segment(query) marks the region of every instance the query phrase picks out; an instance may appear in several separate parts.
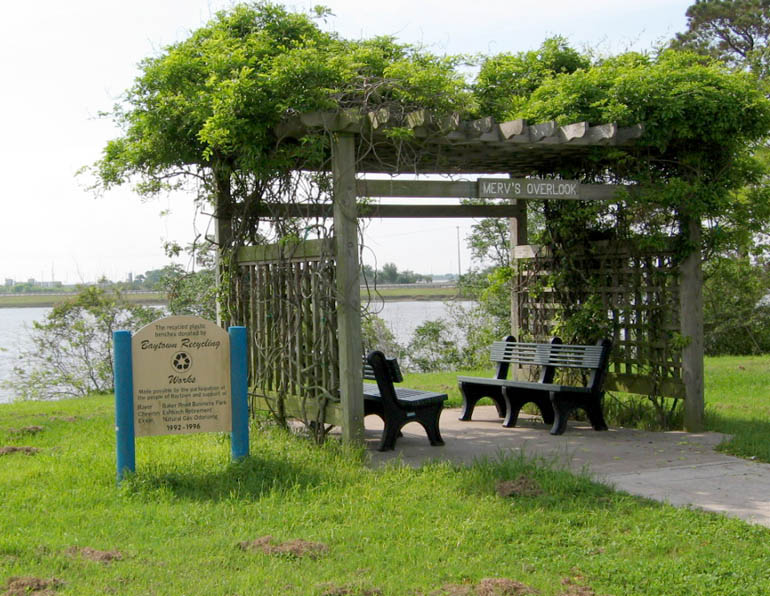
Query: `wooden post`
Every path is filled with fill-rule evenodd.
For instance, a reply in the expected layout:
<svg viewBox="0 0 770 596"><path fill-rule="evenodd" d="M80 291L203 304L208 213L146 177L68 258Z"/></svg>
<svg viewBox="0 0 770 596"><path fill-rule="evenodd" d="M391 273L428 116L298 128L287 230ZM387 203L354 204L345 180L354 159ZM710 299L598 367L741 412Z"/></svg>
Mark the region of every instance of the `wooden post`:
<svg viewBox="0 0 770 596"><path fill-rule="evenodd" d="M361 318L360 313L360 270L358 256L358 236L355 177L355 138L351 135L336 134L333 140L332 153L334 230L337 265L337 276L336 280L337 296L340 390L343 423L342 436L344 441L362 444L364 435L363 412Z"/></svg>
<svg viewBox="0 0 770 596"><path fill-rule="evenodd" d="M229 327L229 314L224 312L222 306L222 295L226 292L229 300L233 298L231 294L232 288L230 281L230 276L233 272L226 270L227 264L223 256L224 252L232 246L232 206L230 194L230 187L229 174L215 173L217 192L215 219L215 241L216 247L215 260L216 282L218 290L217 294L216 311L217 324L222 327Z"/></svg>
<svg viewBox="0 0 770 596"><path fill-rule="evenodd" d="M517 217L509 219L510 227L510 246L511 256L510 261L515 273L517 269L516 247L520 245L524 245L528 243L527 230L527 201L523 199L512 200L517 204L519 212ZM511 334L519 340L521 324L520 318L519 295L516 288L512 288L511 301Z"/></svg>
<svg viewBox="0 0 770 596"><path fill-rule="evenodd" d="M698 220L689 218L682 221L681 228L683 234L688 234L693 250L680 265L680 319L681 333L687 344L682 351L682 369L685 388L684 419L684 429L689 432L699 432L703 430L704 422L704 367L703 363L704 353L703 308L701 254L701 226Z"/></svg>

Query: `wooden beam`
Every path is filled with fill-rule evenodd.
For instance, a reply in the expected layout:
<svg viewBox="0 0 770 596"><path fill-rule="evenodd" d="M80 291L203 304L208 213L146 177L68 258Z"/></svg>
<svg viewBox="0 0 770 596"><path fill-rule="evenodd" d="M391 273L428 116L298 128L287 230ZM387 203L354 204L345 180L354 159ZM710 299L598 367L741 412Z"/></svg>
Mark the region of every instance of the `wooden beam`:
<svg viewBox="0 0 770 596"><path fill-rule="evenodd" d="M584 138L589 128L588 122L581 122L563 126L560 129L561 135L565 141L572 142Z"/></svg>
<svg viewBox="0 0 770 596"><path fill-rule="evenodd" d="M356 192L359 197L398 197L421 198L471 198L477 196L477 184L473 181L445 181L409 180L362 180L356 180Z"/></svg>
<svg viewBox="0 0 770 596"><path fill-rule="evenodd" d="M389 198L393 197L416 198L486 198L612 200L618 190L628 190L633 187L611 184L580 184L575 181L542 179L484 178L480 178L476 181L436 181L414 180L356 180L356 191L359 197L374 197ZM572 185L574 192L555 192L561 187L569 189L566 185Z"/></svg>
<svg viewBox="0 0 770 596"><path fill-rule="evenodd" d="M530 131L530 137L533 142L537 142L549 137L556 135L559 129L558 124L554 121L550 121L531 126L529 127Z"/></svg>
<svg viewBox="0 0 770 596"><path fill-rule="evenodd" d="M603 389L643 395L650 395L656 392L665 397L674 398L685 398L685 387L682 383L674 379L668 379L658 380L654 382L648 376L619 374L608 372Z"/></svg>
<svg viewBox="0 0 770 596"><path fill-rule="evenodd" d="M382 141L390 142L383 137L382 131L395 126L408 128L415 133L416 138L433 145L462 147L470 144L493 148L508 145L530 145L535 152L538 146L545 146L549 152L560 146L567 150L572 146L591 145L621 145L640 137L645 129L641 124L622 129L613 123L591 126L584 122L572 123L561 126L554 121L529 125L524 119L498 123L491 116L471 121L462 121L457 113L444 118L426 110L419 110L405 114L392 111L385 107L364 113L354 110L344 110L340 112L313 112L296 115L278 124L274 130L279 139L298 138L321 131L357 134L368 133ZM474 167L466 172L480 172L485 170ZM436 171L460 171L455 167Z"/></svg>
<svg viewBox="0 0 770 596"><path fill-rule="evenodd" d="M413 204L407 205L401 204L395 205L358 203L357 208L357 218L474 218L497 217L517 217L519 213L518 207L514 204L476 205L431 205ZM311 218L328 218L333 217L333 204L281 204L268 207L261 207L255 210L255 214L264 218L272 217Z"/></svg>
<svg viewBox="0 0 770 596"><path fill-rule="evenodd" d="M476 205L393 205L369 204L367 205L359 205L359 218L474 218L497 217L518 217L520 208L514 204Z"/></svg>
<svg viewBox="0 0 770 596"><path fill-rule="evenodd" d="M518 120L504 122L499 124L499 130L502 137L506 140L526 134L527 124L525 120L520 119Z"/></svg>
<svg viewBox="0 0 770 596"><path fill-rule="evenodd" d="M684 429L689 432L701 432L704 426L704 361L703 297L702 290L703 279L701 263L701 228L700 221L687 217L681 224L682 233L687 234L689 242L694 248L680 266L680 315L681 335L687 343L682 350L682 372L686 395L684 406Z"/></svg>
<svg viewBox="0 0 770 596"><path fill-rule="evenodd" d="M318 257L324 254L333 254L334 249L333 242L329 239L314 239L300 242L296 244L291 243L255 246L244 246L239 248L235 258L239 265L261 262L270 261L305 260L309 258Z"/></svg>
<svg viewBox="0 0 770 596"><path fill-rule="evenodd" d="M612 200L618 191L633 188L627 186L611 184L581 184L576 181L551 179L480 178L477 180L478 188L475 196L482 198L495 198L557 200Z"/></svg>
<svg viewBox="0 0 770 596"><path fill-rule="evenodd" d="M355 178L355 137L348 134L335 134L332 141L332 151L334 235L336 244L337 270L336 274L339 356L340 394L343 417L342 437L345 442L362 444L364 437L364 421L362 383L362 350L360 304L360 276Z"/></svg>
<svg viewBox="0 0 770 596"><path fill-rule="evenodd" d="M323 413L319 412L318 403L313 399L303 399L297 395L285 394L276 394L266 395L259 394L252 396L252 403L256 410L278 413L281 405L283 416L294 418L300 420L306 420L311 421L323 419L326 424L337 426L344 426L343 414L340 402L328 401Z"/></svg>
<svg viewBox="0 0 770 596"><path fill-rule="evenodd" d="M516 248L521 245L528 245L527 222L527 201L521 199L513 201L520 211L518 216L512 217L509 221L510 230L509 232L510 242L511 262L513 266L513 270L517 272L516 255ZM518 290L514 289L511 293L511 334L520 339L521 322L520 318L522 297Z"/></svg>

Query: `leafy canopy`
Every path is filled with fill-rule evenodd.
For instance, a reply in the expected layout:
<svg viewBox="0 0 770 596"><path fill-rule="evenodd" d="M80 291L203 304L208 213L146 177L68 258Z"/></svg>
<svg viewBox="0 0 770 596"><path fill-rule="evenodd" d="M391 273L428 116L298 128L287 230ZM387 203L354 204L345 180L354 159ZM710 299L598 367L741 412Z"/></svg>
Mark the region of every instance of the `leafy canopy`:
<svg viewBox="0 0 770 596"><path fill-rule="evenodd" d="M109 116L122 126L123 135L109 142L95 168L101 187L106 188L136 179L139 192L151 195L161 191L171 183L188 180L199 182L201 198L240 201L269 200L272 182L286 178L289 170L319 168L327 157L322 139L310 139L300 145L278 142L273 127L288 115L318 110L367 109L396 104L402 110L425 108L442 112L468 112L473 101L462 76L455 70L460 58L436 56L386 37L352 42L321 30L310 15L290 12L275 3L242 4L224 12L180 42L141 62L141 74Z"/></svg>
<svg viewBox="0 0 770 596"><path fill-rule="evenodd" d="M259 221L253 214L254 204L323 198L331 186L324 172L329 155L328 138L310 135L298 143L277 139L274 127L289 115L318 110L369 110L384 107L404 113L419 109L468 117L492 115L498 119L523 118L533 122L644 124L646 132L632 151L603 148L554 172L532 171L540 175L552 174L592 181L638 181L655 190L641 199L629 197L629 208L609 214L581 206L552 208L550 221L558 220L558 211L579 210L571 227L619 227L654 228L668 233L681 216L712 220L710 240L734 243L760 228L770 214L768 196L758 185L764 170L751 154L770 129L770 106L749 74L736 73L702 55L668 50L656 56L628 53L597 62L571 48L563 38L547 39L537 51L484 57L472 88L461 73L462 57L435 55L384 36L355 42L321 30L311 14L290 12L279 5L264 2L240 5L223 12L182 41L141 62L141 74L110 115L122 126L122 134L107 144L95 170L102 189L132 181L143 194L153 195L168 187L193 182L200 200L234 206L235 231L253 241ZM765 0L702 1L691 7L692 20L699 11L756 4L764 12ZM320 172L311 176L314 190L306 190L301 172Z"/></svg>
<svg viewBox="0 0 770 596"><path fill-rule="evenodd" d="M749 74L732 72L722 65L702 56L687 52L665 51L654 57L631 52L602 61L589 68L547 78L519 107L515 115L535 122L555 120L563 124L582 121L597 123L615 122L621 127L643 122L646 132L631 150L599 153L556 174L594 180L637 181L644 186L646 193L628 197L626 208L613 221L598 216L596 220L622 227L643 223L669 235L683 217L712 221L709 238L713 242L735 241L735 227L759 231L770 216L770 198L761 186L765 167L752 155L770 130L770 105ZM736 192L747 187L752 200L742 202ZM586 206L558 207L562 210L585 210ZM632 221L620 221L624 216Z"/></svg>
<svg viewBox="0 0 770 596"><path fill-rule="evenodd" d="M563 37L554 37L546 40L539 49L515 54L503 53L483 59L474 89L479 101L479 108L482 115L494 116L498 121L506 121L517 112L531 94L547 80L559 74L571 73L590 66L590 60L570 47Z"/></svg>
<svg viewBox="0 0 770 596"><path fill-rule="evenodd" d="M770 72L770 50L767 45L770 40L770 0L697 0L687 10L687 30L677 35L672 42L673 47L690 49L720 59L737 68L750 70L760 77L765 78Z"/></svg>

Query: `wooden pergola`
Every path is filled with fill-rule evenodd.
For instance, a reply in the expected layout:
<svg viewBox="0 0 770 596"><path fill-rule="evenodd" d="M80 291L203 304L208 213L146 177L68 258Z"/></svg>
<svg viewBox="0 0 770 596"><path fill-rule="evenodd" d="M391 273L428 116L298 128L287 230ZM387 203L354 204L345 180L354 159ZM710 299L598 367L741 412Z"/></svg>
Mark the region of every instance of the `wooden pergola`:
<svg viewBox="0 0 770 596"><path fill-rule="evenodd" d="M276 135L283 144L298 141L307 135L324 134L331 138L331 167L333 179L333 202L325 204L300 204L272 205L262 215L294 217L334 217L337 308L337 338L339 346L339 410L331 418L342 426L344 440L358 442L364 438L361 356L360 272L357 219L361 217L509 217L513 258L522 256L528 244L526 231L527 203L531 199L611 200L619 188L612 185L571 185L569 181L535 178L543 173L558 172L565 163L575 164L584 159L601 159L609 147L631 148L644 131L642 124L622 129L613 124L590 125L584 122L561 126L554 122L530 124L522 120L497 122L490 117L466 122L456 117L438 119L423 111L400 116L384 109L373 112L310 113L296 116L276 127ZM681 285L679 317L682 335L692 338L681 354L685 396L685 427L692 431L701 429L703 413L703 356L700 255L696 250L679 269ZM409 204L372 205L359 202L362 197L441 198L508 198L508 204L483 205ZM478 181L370 180L366 174L393 174L483 175ZM412 141L395 141L386 131L395 126L413 131ZM701 226L697 221L690 228L691 239L698 240ZM228 233L223 218L219 221L220 241ZM517 313L513 312L513 335L518 335ZM409 171L402 171L405 151L408 155Z"/></svg>

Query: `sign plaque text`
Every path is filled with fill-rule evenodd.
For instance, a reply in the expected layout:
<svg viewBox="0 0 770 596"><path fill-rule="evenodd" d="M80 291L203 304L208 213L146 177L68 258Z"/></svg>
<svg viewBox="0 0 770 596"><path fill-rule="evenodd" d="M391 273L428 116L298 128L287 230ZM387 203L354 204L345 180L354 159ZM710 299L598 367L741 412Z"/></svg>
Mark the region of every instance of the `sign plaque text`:
<svg viewBox="0 0 770 596"><path fill-rule="evenodd" d="M495 179L481 177L478 181L478 197L483 198L536 199L581 199L581 184L574 180L511 179L507 178Z"/></svg>
<svg viewBox="0 0 770 596"><path fill-rule="evenodd" d="M228 333L212 322L193 316L172 316L154 321L137 332L131 339L131 351L134 371L133 382L134 427L136 436L209 432L230 432L232 428L230 363L230 346Z"/></svg>

